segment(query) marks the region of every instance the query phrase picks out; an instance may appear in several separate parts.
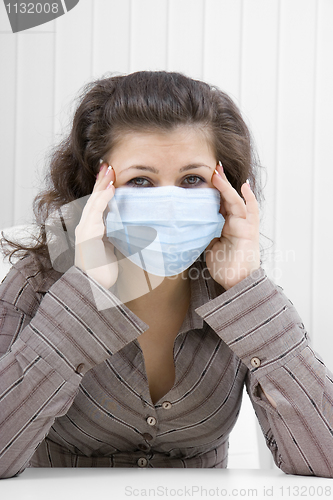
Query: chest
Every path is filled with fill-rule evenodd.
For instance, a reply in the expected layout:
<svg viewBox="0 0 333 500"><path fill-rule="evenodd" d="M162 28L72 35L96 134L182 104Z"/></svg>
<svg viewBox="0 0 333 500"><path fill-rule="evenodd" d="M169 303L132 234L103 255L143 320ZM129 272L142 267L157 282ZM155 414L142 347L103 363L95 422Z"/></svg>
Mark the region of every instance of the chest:
<svg viewBox="0 0 333 500"><path fill-rule="evenodd" d="M180 316L177 318L171 318L167 321L161 322L158 326L151 327L137 339L143 354L146 374L148 380L149 390L153 404L163 397L166 393L170 391L174 384L175 378L174 353L174 343L184 318Z"/></svg>
<svg viewBox="0 0 333 500"><path fill-rule="evenodd" d="M228 435L236 419L241 399L244 380L247 372L246 367L214 333L207 330L191 330L178 336L175 342L174 362L175 368L175 377L174 384L166 398L161 399L155 408L151 404L149 390L158 398L160 394L157 389L154 394L154 378L149 388L143 364L143 351L137 342L131 342L104 362L91 370L84 376L78 393L72 405L65 416L56 419L50 437L53 441L66 446L70 443L73 447L73 453L77 453L77 448L87 456L106 456L124 450L135 450L138 443L142 441L141 435L151 435L154 439L148 442L157 453L188 448L193 454L196 446L201 453L207 442L207 449L211 449L212 442ZM148 416L156 417L156 425L150 425L147 421ZM165 408L161 405L165 401L171 402L171 407Z"/></svg>

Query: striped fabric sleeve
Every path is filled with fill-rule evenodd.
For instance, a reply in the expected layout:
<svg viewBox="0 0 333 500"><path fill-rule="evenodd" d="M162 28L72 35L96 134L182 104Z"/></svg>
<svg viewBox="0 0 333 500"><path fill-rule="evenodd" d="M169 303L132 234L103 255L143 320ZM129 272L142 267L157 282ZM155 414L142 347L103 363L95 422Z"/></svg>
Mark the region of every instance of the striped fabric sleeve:
<svg viewBox="0 0 333 500"><path fill-rule="evenodd" d="M249 369L247 388L268 446L278 467L286 473L327 477L333 477L333 377L319 356L313 352L304 326L292 303L285 296L281 288L268 279L263 269L259 269L248 277L216 298L195 310L227 344ZM271 405L266 397L265 392L276 402L276 409Z"/></svg>
<svg viewBox="0 0 333 500"><path fill-rule="evenodd" d="M141 334L148 327L116 299L114 295L89 278L78 268L72 267L54 283L39 304L37 297L32 285L34 277L30 274L29 279L23 278L18 270L12 270L10 277L1 284L0 320L1 324L1 343L8 344L9 348L0 360L0 478L11 477L23 471L36 448L48 432L56 417L66 414L74 399L83 375L92 367L102 362Z"/></svg>
<svg viewBox="0 0 333 500"><path fill-rule="evenodd" d="M20 335L20 339L27 344L46 361L52 356L52 364L66 379L72 375L73 371L79 371L82 376L93 367L102 362L127 344L135 339L149 327L135 315L110 292L101 286L94 280L88 277L78 268L72 267L52 286L46 294L28 328ZM54 354L57 354L57 361L53 360Z"/></svg>

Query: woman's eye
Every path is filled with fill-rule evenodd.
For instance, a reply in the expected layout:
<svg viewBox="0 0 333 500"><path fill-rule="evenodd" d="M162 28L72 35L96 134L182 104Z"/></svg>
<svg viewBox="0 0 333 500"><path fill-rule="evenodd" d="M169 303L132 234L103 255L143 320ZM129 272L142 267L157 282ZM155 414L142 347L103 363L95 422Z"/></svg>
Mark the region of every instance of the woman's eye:
<svg viewBox="0 0 333 500"><path fill-rule="evenodd" d="M148 179L140 177L135 177L137 178L132 179L126 183L127 185L137 187L149 187L152 185L150 181Z"/></svg>
<svg viewBox="0 0 333 500"><path fill-rule="evenodd" d="M190 175L184 179L183 183L187 184L189 186L196 186L201 184L205 182L206 181L202 178L198 176L194 175Z"/></svg>
<svg viewBox="0 0 333 500"><path fill-rule="evenodd" d="M196 175L190 175L183 179L182 184L186 187L196 187L206 182L205 179L202 178ZM142 177L135 177L126 183L127 186L138 187L152 187L153 185L152 181L146 178Z"/></svg>

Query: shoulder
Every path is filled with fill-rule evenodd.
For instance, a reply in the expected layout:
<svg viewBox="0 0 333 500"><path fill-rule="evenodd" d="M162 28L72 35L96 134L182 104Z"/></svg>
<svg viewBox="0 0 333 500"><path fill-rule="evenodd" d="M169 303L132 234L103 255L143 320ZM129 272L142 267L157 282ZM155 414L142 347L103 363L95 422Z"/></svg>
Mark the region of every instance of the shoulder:
<svg viewBox="0 0 333 500"><path fill-rule="evenodd" d="M0 284L0 301L9 303L30 316L34 314L34 311L49 288L63 275L53 269L50 261L45 257L40 257L31 253L21 259L13 265L9 272Z"/></svg>

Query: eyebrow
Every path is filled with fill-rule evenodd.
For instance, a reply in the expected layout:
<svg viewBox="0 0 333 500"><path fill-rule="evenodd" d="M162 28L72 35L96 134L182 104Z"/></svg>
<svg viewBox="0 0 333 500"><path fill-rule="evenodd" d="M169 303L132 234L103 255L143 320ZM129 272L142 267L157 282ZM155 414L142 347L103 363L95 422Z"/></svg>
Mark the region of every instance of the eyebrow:
<svg viewBox="0 0 333 500"><path fill-rule="evenodd" d="M159 173L159 170L154 167L142 165L135 165L123 170L128 170L135 169L144 171L148 171L157 174ZM212 171L212 168L204 164L199 163L201 164L190 164L180 168L179 172L182 172L186 171L203 167L207 168Z"/></svg>

